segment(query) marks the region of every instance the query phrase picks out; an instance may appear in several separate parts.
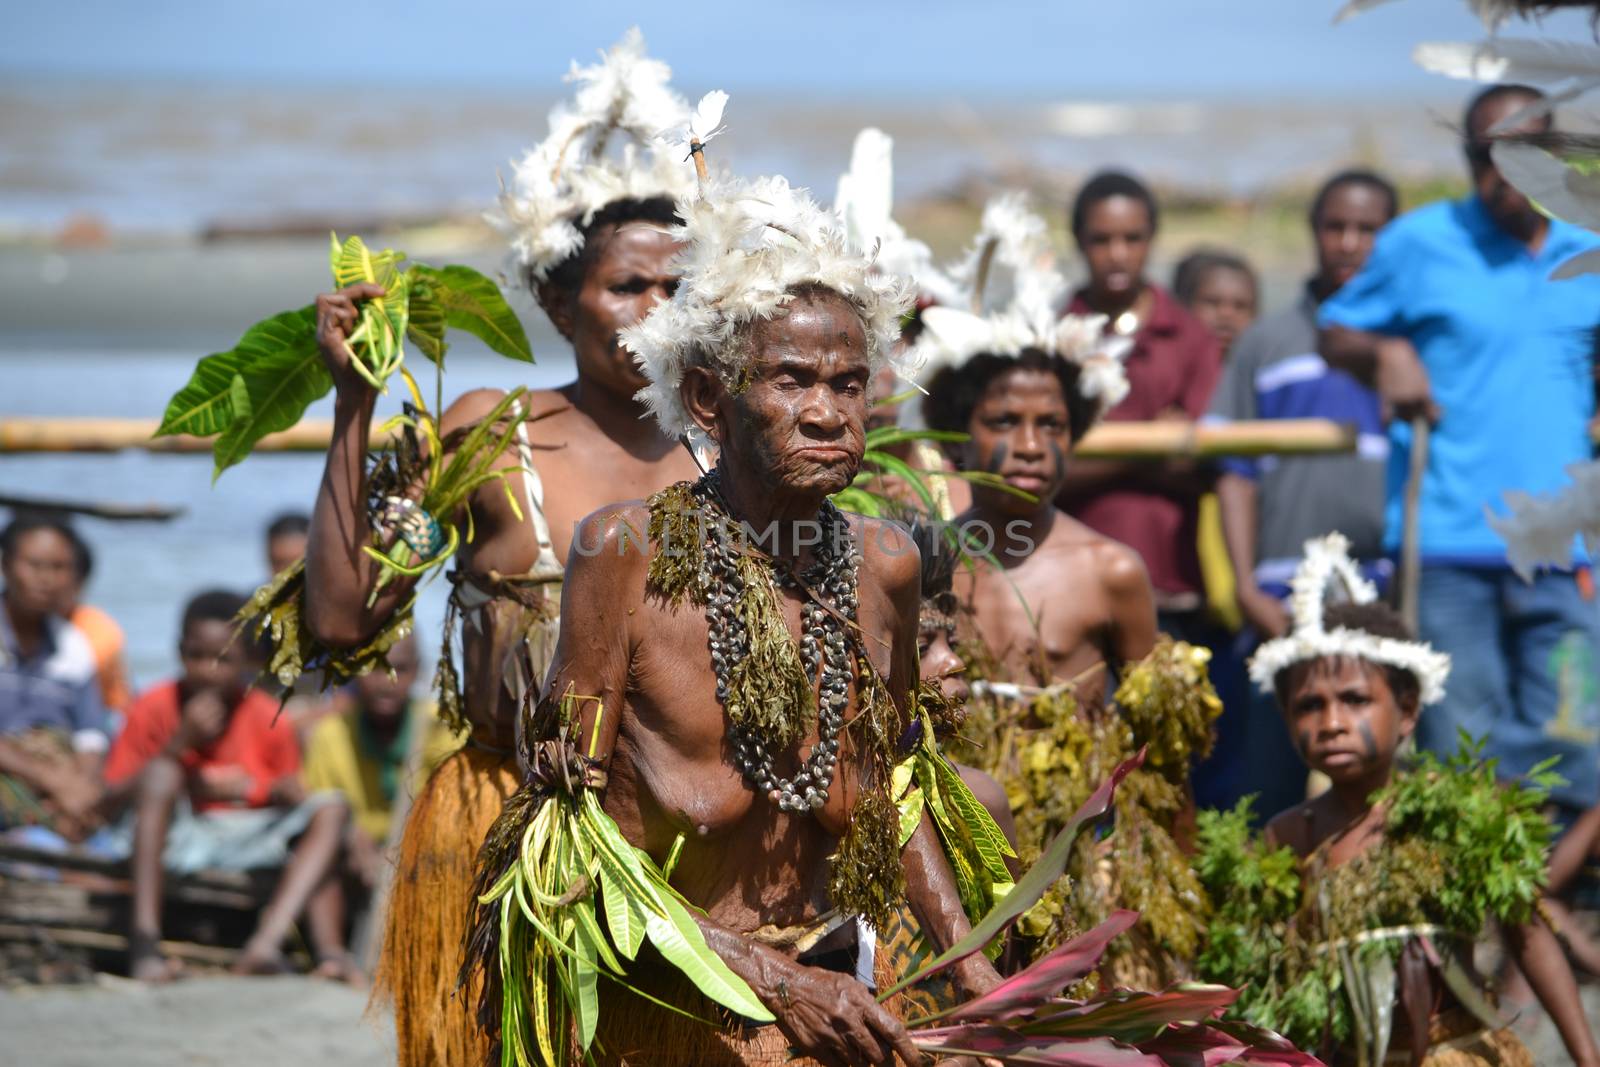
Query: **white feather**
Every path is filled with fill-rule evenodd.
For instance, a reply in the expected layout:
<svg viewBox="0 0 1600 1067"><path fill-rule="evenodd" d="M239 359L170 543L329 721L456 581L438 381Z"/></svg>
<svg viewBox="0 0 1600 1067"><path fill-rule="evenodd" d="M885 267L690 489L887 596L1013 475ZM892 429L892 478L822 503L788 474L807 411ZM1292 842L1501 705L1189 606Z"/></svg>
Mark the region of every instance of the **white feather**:
<svg viewBox="0 0 1600 1067"><path fill-rule="evenodd" d="M908 279L920 293L928 293L938 280L927 244L908 236L892 216L893 192L892 139L880 130L868 127L860 131L853 144L850 169L838 178L834 208L842 223L847 241L856 252L872 258L879 271Z"/></svg>
<svg viewBox="0 0 1600 1067"><path fill-rule="evenodd" d="M1480 42L1427 42L1417 45L1413 53L1414 61L1425 70L1452 78L1488 82L1516 82L1550 85L1573 79L1591 79L1600 76L1600 46L1569 41L1538 39L1493 38Z"/></svg>
<svg viewBox="0 0 1600 1067"><path fill-rule="evenodd" d="M1486 29L1492 33L1516 10L1505 0L1467 0L1468 5L1484 24ZM1335 15L1334 21L1336 24L1365 11L1387 4L1393 0L1349 0Z"/></svg>
<svg viewBox="0 0 1600 1067"><path fill-rule="evenodd" d="M1495 165L1509 182L1549 213L1568 222L1600 231L1600 176L1585 175L1545 151L1529 145L1501 142L1492 147Z"/></svg>
<svg viewBox="0 0 1600 1067"><path fill-rule="evenodd" d="M869 362L874 373L895 357L901 317L910 305L910 288L902 279L873 270L872 259L849 246L838 216L819 207L804 190L791 188L781 176L746 181L714 177L701 193L680 198L677 211L685 223L672 231L684 244L672 267L681 280L671 300L659 304L637 325L621 332L623 344L633 353L650 384L638 394L667 434L676 438L693 427L678 391L684 373L694 360L702 360L730 382L739 380L744 352L736 342L740 330L756 320L779 314L797 285L816 284L845 296L859 311L868 336Z"/></svg>
<svg viewBox="0 0 1600 1067"><path fill-rule="evenodd" d="M1012 357L1031 347L1058 356L1079 366L1078 390L1094 402L1095 420L1126 397L1129 387L1122 361L1133 345L1126 339L1105 335L1106 316L1060 315L1069 286L1058 269L1045 220L1030 209L1022 193L1006 193L991 199L983 214L979 233L963 259L942 277L941 305L923 311L924 331L913 350L924 384L938 368L958 366L982 353ZM908 426L919 425L920 405L903 405L902 420ZM977 293L979 270L991 245L982 294Z"/></svg>
<svg viewBox="0 0 1600 1067"><path fill-rule="evenodd" d="M572 99L556 104L549 113L547 137L514 164L510 186L502 190L498 206L485 217L508 236L514 274L542 281L551 269L582 248L581 226L604 206L620 198L677 197L692 187L692 171L652 141L655 130L687 121L688 106L670 87L671 68L646 54L643 36L634 27L592 66L573 64L565 79L577 86ZM631 141L617 147L617 132Z"/></svg>
<svg viewBox="0 0 1600 1067"><path fill-rule="evenodd" d="M1450 668L1450 658L1424 642L1402 641L1342 627L1326 629L1324 614L1331 586L1335 599L1367 604L1377 599L1377 589L1363 577L1348 553L1350 543L1342 534L1335 532L1305 542L1303 559L1291 583L1290 607L1294 623L1291 633L1261 645L1248 663L1249 675L1263 691L1270 692L1277 675L1297 662L1326 657L1353 657L1406 670L1416 676L1424 705L1442 700Z"/></svg>
<svg viewBox="0 0 1600 1067"><path fill-rule="evenodd" d="M1590 274L1600 274L1600 249L1592 249L1569 258L1551 273L1551 280L1562 281Z"/></svg>

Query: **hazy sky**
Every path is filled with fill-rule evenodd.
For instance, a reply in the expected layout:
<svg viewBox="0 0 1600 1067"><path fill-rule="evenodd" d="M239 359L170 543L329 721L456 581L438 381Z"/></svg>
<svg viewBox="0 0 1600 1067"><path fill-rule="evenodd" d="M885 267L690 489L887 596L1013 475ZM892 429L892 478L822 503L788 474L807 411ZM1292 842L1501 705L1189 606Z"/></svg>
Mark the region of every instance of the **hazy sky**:
<svg viewBox="0 0 1600 1067"><path fill-rule="evenodd" d="M1342 0L788 0L691 0L681 3L620 3L608 0L234 0L69 0L13 5L0 38L0 77L44 73L70 78L220 80L304 86L342 83L543 86L575 56L586 60L631 24L640 24L654 52L670 60L684 85L720 84L732 90L897 93L941 92L1098 96L1240 96L1263 91L1301 95L1452 91L1408 62L1412 45L1423 39L1477 39L1483 32L1461 0L1401 0L1334 28L1330 19ZM1514 25L1506 33L1591 37L1584 18L1549 18L1541 32Z"/></svg>

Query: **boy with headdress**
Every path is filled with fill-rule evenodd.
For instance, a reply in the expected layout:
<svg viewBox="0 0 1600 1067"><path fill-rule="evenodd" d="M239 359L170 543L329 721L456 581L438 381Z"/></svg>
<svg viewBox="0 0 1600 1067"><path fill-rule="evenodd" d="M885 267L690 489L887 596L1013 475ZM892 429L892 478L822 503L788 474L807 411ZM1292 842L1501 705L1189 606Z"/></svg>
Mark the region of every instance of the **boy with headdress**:
<svg viewBox="0 0 1600 1067"><path fill-rule="evenodd" d="M1082 841L1070 891L1060 886L1025 918L1019 930L1047 947L1119 904L1143 911L1136 954L1114 945L1107 966L1120 984L1158 985L1177 976L1197 936L1192 879L1171 834L1173 820L1186 809L1189 761L1207 746L1216 702L1205 681L1204 652L1157 642L1151 582L1136 554L1061 513L1054 504L1073 445L1127 391L1117 346L1103 339L1103 319L1055 315L1067 288L1054 266L1043 222L1013 197L989 205L978 245L954 275L970 288L974 313L943 306L926 309L916 352L932 369L922 415L930 428L967 434L956 465L975 474L971 508L954 519L975 565L956 579L966 613L968 658L978 676L971 716L962 733L973 745L956 752L1001 780L1015 812L1025 862L1042 846L1098 780L1149 741L1155 745L1136 787L1119 793L1120 832L1105 857Z"/></svg>
<svg viewBox="0 0 1600 1067"><path fill-rule="evenodd" d="M1451 659L1414 638L1359 571L1341 534L1306 542L1305 558L1293 581L1293 630L1261 647L1251 662L1251 678L1275 694L1302 759L1333 782L1329 790L1272 818L1260 845L1250 839L1247 807L1202 816L1199 867L1215 911L1199 966L1205 978L1248 986L1238 1006L1249 1020L1281 1031L1305 1048L1320 1046L1337 1063L1407 1063L1441 1067L1532 1064L1528 1051L1495 1017L1470 969L1471 946L1489 919L1497 920L1578 1065L1600 1062L1562 947L1539 914L1551 828L1541 811L1552 776L1541 772L1528 781L1496 784L1493 762L1483 763L1469 746L1448 762L1426 753L1412 769L1398 767L1398 749L1413 733L1424 706L1442 699Z"/></svg>
<svg viewBox="0 0 1600 1067"><path fill-rule="evenodd" d="M517 402L515 446L498 460L517 505L495 484L479 490L469 504L475 536L460 554L440 671L441 711L471 727L467 745L443 763L415 801L402 844L377 983L394 998L401 1064L476 1063L487 1053L454 989L476 846L517 782L513 745L516 710L543 677L554 635L563 563L579 519L616 494L643 494L695 471L691 458L647 422L634 395L645 383L617 336L673 290L673 200L690 182L690 170L655 140L657 133L684 120L688 107L668 84L670 69L646 55L635 29L591 67L573 67L574 97L551 110L549 136L521 161L493 219L511 238L514 275L528 286L576 355L577 380L559 390L532 393ZM373 596L378 570L364 554L375 521L367 514L366 443L375 394L349 369L347 344L361 301L382 294L374 286L355 286L317 300L319 339L336 384L335 436L313 518L307 562L307 623L325 643L346 648L368 641L411 597L415 582L391 581ZM465 393L443 413L443 437L483 420L505 395L488 389ZM462 624L459 684L449 645L458 616Z"/></svg>

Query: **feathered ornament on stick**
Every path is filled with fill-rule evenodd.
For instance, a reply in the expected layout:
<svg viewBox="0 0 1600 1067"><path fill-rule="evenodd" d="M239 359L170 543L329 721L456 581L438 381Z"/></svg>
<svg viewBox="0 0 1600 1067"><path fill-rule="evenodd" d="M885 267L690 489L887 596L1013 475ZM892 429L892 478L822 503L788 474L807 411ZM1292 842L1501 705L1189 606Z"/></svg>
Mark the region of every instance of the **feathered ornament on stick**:
<svg viewBox="0 0 1600 1067"><path fill-rule="evenodd" d="M722 122L723 113L729 98L728 93L721 90L714 90L705 94L700 100L687 124L664 131L658 136L666 143L684 147L694 162L698 179L702 184L709 178L703 151L705 144L726 130L726 126Z"/></svg>

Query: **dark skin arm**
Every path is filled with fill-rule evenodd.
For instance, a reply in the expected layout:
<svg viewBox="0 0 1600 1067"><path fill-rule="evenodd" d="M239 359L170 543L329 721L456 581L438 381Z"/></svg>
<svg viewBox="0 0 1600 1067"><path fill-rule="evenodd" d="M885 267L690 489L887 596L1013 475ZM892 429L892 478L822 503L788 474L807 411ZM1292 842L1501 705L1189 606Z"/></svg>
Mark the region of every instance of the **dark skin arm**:
<svg viewBox="0 0 1600 1067"><path fill-rule="evenodd" d="M620 734L634 649L643 635L634 632L635 610L643 601L647 560L639 546L645 544L643 510L635 508L625 551L623 529L630 522L620 506L609 516L597 515L585 520L586 529L604 528L604 545L596 554L574 553L568 558L563 600L593 606L591 610L565 613L545 692L558 696L571 688L577 693L600 697L600 702L586 701L580 717L580 739L596 738L595 751L609 761ZM760 945L694 911L694 917L709 945L777 1018L779 1028L795 1047L826 1065L890 1064L897 1053L912 1064L922 1061L903 1026L874 1001L867 988L848 976L799 964L771 947ZM631 787L618 777L607 791L605 807L625 828L638 817L637 802L624 794ZM910 641L915 649L914 614Z"/></svg>
<svg viewBox="0 0 1600 1067"><path fill-rule="evenodd" d="M1232 473L1222 473L1216 487L1225 544L1236 582L1235 599L1245 619L1266 639L1282 636L1289 627L1288 613L1280 602L1260 589L1254 575L1258 513L1258 487L1253 479Z"/></svg>
<svg viewBox="0 0 1600 1067"><path fill-rule="evenodd" d="M1404 339L1333 326L1319 332L1319 352L1330 365L1343 370L1378 392L1387 416L1407 421L1418 416L1426 417L1431 423L1437 423L1442 413L1433 399L1428 374L1411 342Z"/></svg>
<svg viewBox="0 0 1600 1067"><path fill-rule="evenodd" d="M1550 928L1539 920L1527 924L1504 927L1507 945L1540 1001L1553 1020L1576 1067L1596 1067L1600 1062L1600 1054L1588 1023L1576 983L1564 951Z"/></svg>
<svg viewBox="0 0 1600 1067"><path fill-rule="evenodd" d="M368 601L381 569L362 549L373 542L366 502L366 470L369 438L376 394L351 367L346 338L356 325L360 302L383 294L382 287L360 283L316 298L318 343L335 385L335 406L332 437L313 512L306 559L306 622L317 639L333 647L354 647L373 635L410 596L417 579L394 575L369 607ZM459 398L440 417L441 437L486 416L503 393L478 389ZM478 515L478 545L492 539L498 529L492 519ZM491 483L489 489L500 492L498 483Z"/></svg>

